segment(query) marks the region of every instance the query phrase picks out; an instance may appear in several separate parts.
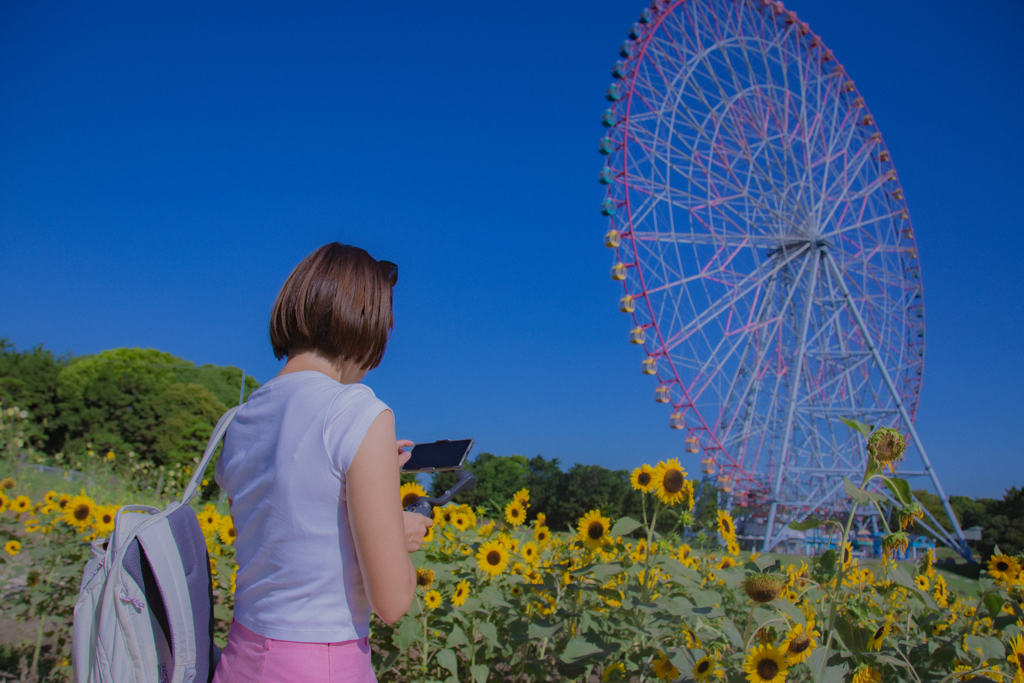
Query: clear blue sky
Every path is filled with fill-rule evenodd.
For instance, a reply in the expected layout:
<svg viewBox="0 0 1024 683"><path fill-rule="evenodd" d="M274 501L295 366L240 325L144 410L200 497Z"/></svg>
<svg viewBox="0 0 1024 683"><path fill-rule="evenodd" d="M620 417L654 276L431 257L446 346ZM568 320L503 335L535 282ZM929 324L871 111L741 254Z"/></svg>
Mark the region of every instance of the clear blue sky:
<svg viewBox="0 0 1024 683"><path fill-rule="evenodd" d="M365 380L396 412L400 436L420 441L473 436L480 450L552 457L622 469L682 454L681 435L668 429L668 410L653 402L653 379L639 374L641 351L627 343L628 319L615 309L620 288L607 277L612 257L601 243L599 121L616 51L644 4L632 1L311 3L225 2L131 3L1 2L0 21L0 331L17 344L85 354L120 346L155 347L195 361L240 366L263 382L277 372L265 329L272 300L290 269L314 247L338 239L400 264L395 330L384 363ZM1024 270L1024 173L1023 3L1017 2L793 2L788 4L821 35L856 82L885 136L907 196L922 261L928 334L925 376L918 426L946 488L952 494L995 495L1024 481L1020 425L1024 424Z"/></svg>

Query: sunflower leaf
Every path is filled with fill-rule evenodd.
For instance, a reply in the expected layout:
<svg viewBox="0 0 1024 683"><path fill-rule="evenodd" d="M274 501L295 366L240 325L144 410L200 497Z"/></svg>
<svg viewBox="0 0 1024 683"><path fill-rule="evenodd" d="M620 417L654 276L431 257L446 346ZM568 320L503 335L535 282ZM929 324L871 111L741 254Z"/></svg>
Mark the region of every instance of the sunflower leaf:
<svg viewBox="0 0 1024 683"><path fill-rule="evenodd" d="M869 437L872 431L872 427L853 419L843 418L841 416L840 420L848 427L861 433L866 440Z"/></svg>
<svg viewBox="0 0 1024 683"><path fill-rule="evenodd" d="M492 646L497 647L499 644L497 630L494 624L484 621L477 623L477 629Z"/></svg>
<svg viewBox="0 0 1024 683"><path fill-rule="evenodd" d="M1003 643L997 638L990 636L981 636L967 635L965 638L965 643L968 649L975 652L980 651L983 660L996 659L1003 659L1005 656L1005 649Z"/></svg>
<svg viewBox="0 0 1024 683"><path fill-rule="evenodd" d="M984 604L993 619L999 615L1005 602L1005 601L998 593L989 593L984 598Z"/></svg>
<svg viewBox="0 0 1024 683"><path fill-rule="evenodd" d="M900 503L904 505L910 505L914 501L909 482L903 479L894 477L893 478L883 477L883 481L887 488L889 488Z"/></svg>
<svg viewBox="0 0 1024 683"><path fill-rule="evenodd" d="M889 566L888 573L888 578L901 586L917 591L918 587L916 583L900 565Z"/></svg>
<svg viewBox="0 0 1024 683"><path fill-rule="evenodd" d="M485 683L489 674L489 666L482 664L481 664L471 666L471 672L475 683Z"/></svg>
<svg viewBox="0 0 1024 683"><path fill-rule="evenodd" d="M562 661L568 663L588 657L602 652L601 648L589 642L581 637L576 637L568 642L561 656Z"/></svg>
<svg viewBox="0 0 1024 683"><path fill-rule="evenodd" d="M613 538L630 534L638 528L642 526L640 522L627 516L625 516L618 519L608 534Z"/></svg>
<svg viewBox="0 0 1024 683"><path fill-rule="evenodd" d="M458 673L458 661L454 652L450 649L443 649L437 653L437 662L443 667L449 671L452 675L457 677Z"/></svg>
<svg viewBox="0 0 1024 683"><path fill-rule="evenodd" d="M828 523L828 520L822 520L813 515L812 515L801 522L793 522L788 525L790 529L798 531L804 531L816 528Z"/></svg>
<svg viewBox="0 0 1024 683"><path fill-rule="evenodd" d="M404 651L408 649L411 644L421 635L422 631L421 626L418 621L410 618L403 622L398 631L397 638L397 644L400 650Z"/></svg>

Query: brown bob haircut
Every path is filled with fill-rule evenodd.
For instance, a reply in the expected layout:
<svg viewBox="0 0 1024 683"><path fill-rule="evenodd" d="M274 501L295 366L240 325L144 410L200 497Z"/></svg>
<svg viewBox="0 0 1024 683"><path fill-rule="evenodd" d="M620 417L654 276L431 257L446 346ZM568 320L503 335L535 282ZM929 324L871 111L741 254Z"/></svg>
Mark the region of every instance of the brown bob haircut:
<svg viewBox="0 0 1024 683"><path fill-rule="evenodd" d="M321 247L305 258L291 273L279 292L271 314L269 330L274 354L278 360L301 352L315 351L336 362L356 360L362 369L373 369L381 363L393 325L392 288L385 267L361 248L334 242Z"/></svg>

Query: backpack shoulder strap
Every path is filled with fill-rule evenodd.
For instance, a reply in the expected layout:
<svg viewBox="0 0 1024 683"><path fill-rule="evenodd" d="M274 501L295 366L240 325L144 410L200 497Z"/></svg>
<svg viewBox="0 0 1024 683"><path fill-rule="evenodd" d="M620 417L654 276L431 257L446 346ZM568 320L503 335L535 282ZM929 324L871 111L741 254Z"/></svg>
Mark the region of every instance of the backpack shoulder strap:
<svg viewBox="0 0 1024 683"><path fill-rule="evenodd" d="M197 652L193 615L188 585L178 546L164 515L156 517L153 523L146 526L137 535L162 596L170 633L170 643L173 660L170 683L193 683L196 674ZM199 561L206 562L205 554Z"/></svg>
<svg viewBox="0 0 1024 683"><path fill-rule="evenodd" d="M235 406L227 410L217 423L211 435L204 453L193 474L182 496L181 504L187 506L198 489L200 483L217 447L224 436L228 427L239 407Z"/></svg>

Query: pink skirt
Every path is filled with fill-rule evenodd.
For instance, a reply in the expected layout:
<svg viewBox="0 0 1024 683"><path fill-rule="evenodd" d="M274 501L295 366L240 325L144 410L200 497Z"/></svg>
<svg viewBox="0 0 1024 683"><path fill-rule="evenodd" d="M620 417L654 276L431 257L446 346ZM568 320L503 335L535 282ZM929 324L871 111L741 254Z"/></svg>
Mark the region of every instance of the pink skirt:
<svg viewBox="0 0 1024 683"><path fill-rule="evenodd" d="M307 643L271 639L260 636L235 621L231 625L227 644L213 678L214 683L377 683L372 667L368 638L331 643Z"/></svg>

